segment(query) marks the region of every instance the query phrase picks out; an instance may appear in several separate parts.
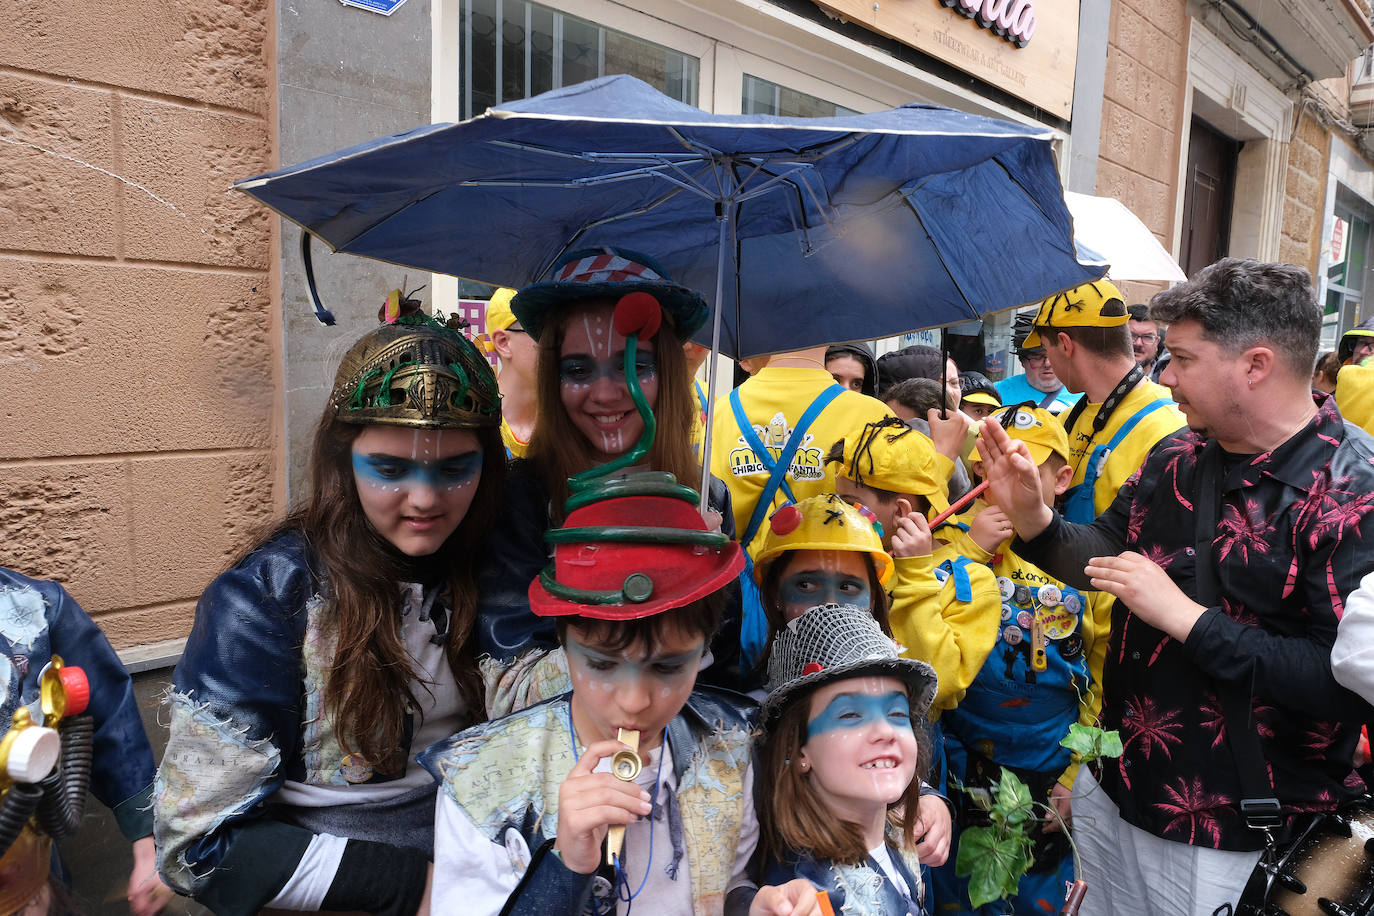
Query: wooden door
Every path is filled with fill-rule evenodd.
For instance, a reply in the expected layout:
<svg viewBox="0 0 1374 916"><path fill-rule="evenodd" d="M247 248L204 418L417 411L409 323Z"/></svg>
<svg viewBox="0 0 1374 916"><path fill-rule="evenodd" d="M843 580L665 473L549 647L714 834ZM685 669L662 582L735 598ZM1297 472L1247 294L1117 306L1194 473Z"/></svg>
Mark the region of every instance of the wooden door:
<svg viewBox="0 0 1374 916"><path fill-rule="evenodd" d="M1190 277L1228 253L1230 224L1234 191L1236 167L1240 143L1213 129L1200 119L1194 118L1190 132L1184 206L1183 245L1183 270Z"/></svg>

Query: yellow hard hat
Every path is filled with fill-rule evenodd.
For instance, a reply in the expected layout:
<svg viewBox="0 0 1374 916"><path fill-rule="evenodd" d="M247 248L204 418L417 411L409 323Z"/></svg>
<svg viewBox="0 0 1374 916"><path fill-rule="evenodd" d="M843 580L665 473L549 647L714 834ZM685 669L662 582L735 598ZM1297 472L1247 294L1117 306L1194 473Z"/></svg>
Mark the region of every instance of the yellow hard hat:
<svg viewBox="0 0 1374 916"><path fill-rule="evenodd" d="M771 563L785 552L807 550L830 550L866 553L872 556L880 584L885 586L893 573L893 561L883 547L876 520L870 511L852 506L833 493L805 499L782 507L771 515L763 535L762 545L754 558L754 577L761 584Z"/></svg>

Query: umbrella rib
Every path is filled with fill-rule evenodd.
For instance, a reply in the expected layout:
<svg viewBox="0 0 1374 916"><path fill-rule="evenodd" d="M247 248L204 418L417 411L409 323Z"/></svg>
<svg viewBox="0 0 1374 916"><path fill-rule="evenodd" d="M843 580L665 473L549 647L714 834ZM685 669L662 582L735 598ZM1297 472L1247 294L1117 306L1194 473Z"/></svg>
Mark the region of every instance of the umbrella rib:
<svg viewBox="0 0 1374 916"><path fill-rule="evenodd" d="M564 245L564 250L570 248L573 242L592 229L621 220L643 214L659 206L680 193L682 189L676 188L667 192L648 204L642 207L605 217L586 224L574 233L568 245Z"/></svg>
<svg viewBox="0 0 1374 916"><path fill-rule="evenodd" d="M931 240L931 247L957 292L968 309L968 317L972 319L979 319L979 312L969 300L967 295L960 284L954 279L955 275L946 261L944 253L939 246L935 244L914 201L907 199L907 203L921 228Z"/></svg>
<svg viewBox="0 0 1374 916"><path fill-rule="evenodd" d="M674 158L680 158L684 161L701 158L699 153L644 152L640 153L630 152L565 151L517 141L503 140L488 140L487 145L541 154L557 158L566 158L584 161L636 162L648 160L657 161Z"/></svg>
<svg viewBox="0 0 1374 916"><path fill-rule="evenodd" d="M782 191L787 215L794 233L799 233L798 245L803 257L807 257L813 249L809 231L810 226L805 217L805 207L801 199L797 181L793 180L790 172L785 176L778 176L781 180L781 184L773 184L771 189ZM738 202L735 209L736 224L742 213L742 205ZM822 218L828 220L823 208L817 206ZM756 170L767 170L760 164ZM786 193L790 187L791 193Z"/></svg>

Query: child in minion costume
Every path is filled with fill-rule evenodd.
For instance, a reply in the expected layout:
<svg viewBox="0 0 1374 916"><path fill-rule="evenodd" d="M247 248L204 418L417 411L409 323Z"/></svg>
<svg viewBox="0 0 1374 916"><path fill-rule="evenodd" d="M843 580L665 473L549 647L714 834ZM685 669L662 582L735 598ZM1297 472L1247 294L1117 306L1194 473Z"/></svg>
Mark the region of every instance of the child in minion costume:
<svg viewBox="0 0 1374 916"><path fill-rule="evenodd" d="M932 538L927 514L947 510L946 485L954 466L951 460L935 451L928 437L898 422L882 421L855 429L833 445L826 462L836 464L836 486L840 496L866 507L874 514L882 544L892 557L894 576L890 587L892 636L908 649L908 656L928 662L938 674L939 688L931 708L933 717L957 704L981 665L968 662L965 643L969 641L990 647L996 635L998 592L995 578L988 569L963 557ZM934 639L921 632L927 620L938 619L949 621L960 635Z"/></svg>
<svg viewBox="0 0 1374 916"><path fill-rule="evenodd" d="M1000 611L992 613L993 635L989 642L984 619L971 634L952 618L926 616L907 634L916 653L956 643L960 651L960 669L975 673L961 699L940 716L951 794L960 807L959 829L987 824L974 796L988 791L1005 765L1029 787L1035 801L1057 807L1065 819L1078 765L1060 743L1075 722L1095 725L1101 701L1100 680L1111 616L1110 596L1070 588L1014 553L1012 535L977 523L978 515L995 510L979 501L967 514L937 531L965 561L994 574ZM1068 437L1060 421L1047 410L1026 404L999 409L983 422L1003 424L1011 438L1023 440L1040 469L1042 496L1048 506L1068 487L1073 474ZM1072 857L1063 825L1054 816L1032 828L1034 864L1010 902L1016 915L1055 912L1063 901L1065 882L1074 880ZM949 862L934 873L934 913L1005 913L1004 905L970 909L967 880L956 877L958 835Z"/></svg>

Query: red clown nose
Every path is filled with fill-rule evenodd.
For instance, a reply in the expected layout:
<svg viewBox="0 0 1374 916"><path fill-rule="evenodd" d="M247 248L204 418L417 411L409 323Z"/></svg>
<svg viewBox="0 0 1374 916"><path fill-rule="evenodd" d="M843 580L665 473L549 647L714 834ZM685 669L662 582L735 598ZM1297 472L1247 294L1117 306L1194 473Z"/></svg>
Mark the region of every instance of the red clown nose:
<svg viewBox="0 0 1374 916"><path fill-rule="evenodd" d="M642 291L635 291L621 297L615 307L613 314L613 325L616 332L625 337L637 333L641 341L654 337L661 325L662 319L662 310L658 301L653 295Z"/></svg>

